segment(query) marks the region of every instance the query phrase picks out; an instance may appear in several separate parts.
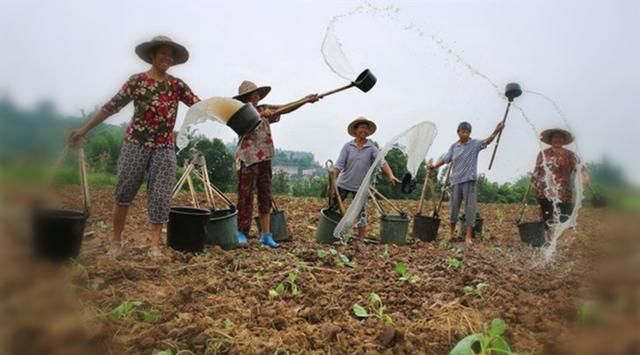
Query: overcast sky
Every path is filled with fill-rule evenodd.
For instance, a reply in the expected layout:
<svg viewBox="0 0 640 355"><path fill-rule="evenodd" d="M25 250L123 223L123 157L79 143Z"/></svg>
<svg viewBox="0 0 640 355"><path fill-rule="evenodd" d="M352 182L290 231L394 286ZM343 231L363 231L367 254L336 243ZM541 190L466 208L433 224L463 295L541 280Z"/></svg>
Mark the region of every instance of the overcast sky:
<svg viewBox="0 0 640 355"><path fill-rule="evenodd" d="M436 123L439 133L428 156L437 158L456 140L455 128L462 119L473 123L473 136L481 138L489 134L503 115L506 103L482 74L502 89L507 82L516 81L525 89L542 93L556 101L577 138L577 148L585 161L595 161L606 155L623 164L628 175L637 185L640 181L636 136L639 130L637 101L640 91L640 25L637 20L640 9L638 1L519 1L452 0L446 1L372 1L360 11L336 21L335 32L356 72L370 68L379 81L368 94L354 89L332 96L285 116L273 129L276 148L312 151L318 160L336 159L341 146L348 140L346 125L361 114L377 122L379 130L372 138L382 143L416 122L427 120ZM75 114L106 102L131 74L147 70L148 66L134 55L134 46L158 34L165 34L188 47L192 58L185 64L172 68L170 73L185 80L201 98L234 95L240 82L246 79L273 87L265 103L282 104L310 93L327 91L347 83L325 64L320 49L328 25L336 15L345 14L362 5L363 1L139 1L1 0L0 49L0 94L7 93L25 106L43 98L53 98L62 113ZM493 170L486 172L492 149L482 152L478 169L493 180L508 181L529 171L540 148L534 130L567 126L553 105L542 97L526 93L515 101L531 121L530 125L517 109L511 111ZM233 136L230 129L212 124L203 125L202 132L229 141ZM131 119L131 106L106 121L117 124ZM178 126L187 110L184 105L179 113ZM376 10L391 6L393 11Z"/></svg>

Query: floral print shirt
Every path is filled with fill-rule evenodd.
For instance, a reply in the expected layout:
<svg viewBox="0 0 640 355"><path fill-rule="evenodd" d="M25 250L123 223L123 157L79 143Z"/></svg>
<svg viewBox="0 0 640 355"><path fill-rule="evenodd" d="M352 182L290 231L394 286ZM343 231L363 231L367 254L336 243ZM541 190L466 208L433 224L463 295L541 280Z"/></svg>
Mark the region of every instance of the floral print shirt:
<svg viewBox="0 0 640 355"><path fill-rule="evenodd" d="M241 137L236 148L235 156L237 169L240 169L242 165L247 166L263 161L272 160L275 154L275 149L270 128L270 124L280 121L280 115L275 115L268 118L261 117L262 122L251 132ZM256 108L259 113L266 109L275 110L280 106L268 105L259 105Z"/></svg>
<svg viewBox="0 0 640 355"><path fill-rule="evenodd" d="M537 198L553 200L558 199L563 203L572 203L572 187L571 178L576 169L578 162L577 156L571 151L563 148L557 152L552 148L548 148L538 154L536 165L533 176L536 188ZM552 175L548 177L545 175L548 170ZM549 187L546 183L550 182Z"/></svg>
<svg viewBox="0 0 640 355"><path fill-rule="evenodd" d="M134 104L134 112L133 117L126 129L124 141L152 148L174 148L173 130L175 125L179 101L191 106L200 100L182 80L171 76L162 81L152 78L145 73L133 74L113 98L100 109L110 115L116 113L133 100Z"/></svg>

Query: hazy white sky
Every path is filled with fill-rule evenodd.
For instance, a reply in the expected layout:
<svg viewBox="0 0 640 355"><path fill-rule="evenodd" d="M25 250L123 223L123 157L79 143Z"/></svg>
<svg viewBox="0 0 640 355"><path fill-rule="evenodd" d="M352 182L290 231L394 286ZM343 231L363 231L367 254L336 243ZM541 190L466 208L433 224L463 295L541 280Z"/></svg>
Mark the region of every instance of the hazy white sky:
<svg viewBox="0 0 640 355"><path fill-rule="evenodd" d="M265 102L277 104L288 102L310 93L326 91L347 83L328 68L319 49L331 18L362 6L363 11L339 19L334 32L341 39L345 52L356 72L369 67L378 78L378 84L366 95L355 89L326 98L285 117L273 129L277 148L312 151L321 163L330 158L335 159L343 143L347 140L346 125L361 114L377 122L379 130L372 138L382 143L414 123L425 120L436 122L439 134L428 156L439 157L456 139L455 128L462 119L474 124L473 137L487 136L502 117L506 103L485 79L472 73L471 66L502 88L510 81L520 82L522 88L543 93L557 102L577 138L578 149L586 161L598 160L604 153L622 164L633 181L640 184L640 166L637 158L638 106L635 101L640 93L639 1L475 1L371 1L369 6L361 1L141 1L1 0L0 49L0 92L8 92L26 106L42 98L53 98L62 113L76 113L107 101L130 75L148 68L132 51L137 43L163 33L184 44L192 54L188 63L172 68L171 73L185 80L201 98L234 95L240 82L245 79L274 87ZM478 169L493 180L507 181L528 172L540 147L533 129L567 127L551 102L527 92L515 102L531 120L530 125L517 109L511 112L493 170L486 172L491 149L482 153ZM202 127L202 132L228 140L234 136L229 129L211 124ZM132 111L130 107L107 121L113 123L128 122ZM375 11L392 5L398 11ZM186 113L186 107L181 108L179 119Z"/></svg>

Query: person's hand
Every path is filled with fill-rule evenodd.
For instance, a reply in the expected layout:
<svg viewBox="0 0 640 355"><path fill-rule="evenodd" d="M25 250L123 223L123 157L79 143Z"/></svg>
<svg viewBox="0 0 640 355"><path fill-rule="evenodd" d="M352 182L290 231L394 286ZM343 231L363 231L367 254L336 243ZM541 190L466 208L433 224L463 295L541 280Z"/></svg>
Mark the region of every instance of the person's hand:
<svg viewBox="0 0 640 355"><path fill-rule="evenodd" d="M87 133L84 127L80 128L74 129L70 131L67 137L67 141L69 145L73 147L78 146L86 134Z"/></svg>
<svg viewBox="0 0 640 355"><path fill-rule="evenodd" d="M389 177L390 183L391 181L392 185L395 185L397 183L401 183L401 181L394 175L393 175Z"/></svg>
<svg viewBox="0 0 640 355"><path fill-rule="evenodd" d="M427 171L428 172L429 172L435 168L433 164L432 163L428 163L425 167Z"/></svg>
<svg viewBox="0 0 640 355"><path fill-rule="evenodd" d="M313 103L314 103L321 99L320 98L318 94L309 94L311 95L307 95L305 98L308 102Z"/></svg>
<svg viewBox="0 0 640 355"><path fill-rule="evenodd" d="M500 121L496 127L496 132L498 132L504 129L505 125L505 123L501 121L501 123Z"/></svg>
<svg viewBox="0 0 640 355"><path fill-rule="evenodd" d="M261 110L259 113L261 117L270 118L272 116L273 116L274 111L270 109L264 108L266 109Z"/></svg>

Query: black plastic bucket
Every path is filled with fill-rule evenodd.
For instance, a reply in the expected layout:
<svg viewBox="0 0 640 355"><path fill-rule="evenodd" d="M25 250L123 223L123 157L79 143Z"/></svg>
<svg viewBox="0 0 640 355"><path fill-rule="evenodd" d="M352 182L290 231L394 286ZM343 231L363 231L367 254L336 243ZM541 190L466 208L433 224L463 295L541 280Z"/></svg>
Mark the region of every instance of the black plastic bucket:
<svg viewBox="0 0 640 355"><path fill-rule="evenodd" d="M176 250L186 252L203 252L205 241L207 237L207 225L211 214L210 210L206 209L187 207L171 207L169 222L167 228L167 242L170 247Z"/></svg>
<svg viewBox="0 0 640 355"><path fill-rule="evenodd" d="M249 133L255 129L259 125L261 121L259 114L251 103L247 103L231 116L227 122L227 126L234 130L239 136L243 136Z"/></svg>
<svg viewBox="0 0 640 355"><path fill-rule="evenodd" d="M421 240L426 242L430 242L436 239L440 223L441 220L437 217L432 217L420 215L415 215L413 219L413 237Z"/></svg>
<svg viewBox="0 0 640 355"><path fill-rule="evenodd" d="M288 227L285 214L283 210L275 210L270 212L270 229L274 241L279 242L287 241L292 240L288 232ZM260 216L256 216L254 219L257 225L257 228L260 234L261 230Z"/></svg>
<svg viewBox="0 0 640 355"><path fill-rule="evenodd" d="M335 228L342 218L343 217L339 212L329 208L323 208L320 212L320 216L318 225L315 236L317 241L322 244L331 244L337 240L333 235Z"/></svg>
<svg viewBox="0 0 640 355"><path fill-rule="evenodd" d="M75 258L79 255L88 214L84 212L71 210L49 209L35 209L32 216L33 238L33 245L35 254L40 257L55 261L63 261L71 258Z"/></svg>
<svg viewBox="0 0 640 355"><path fill-rule="evenodd" d="M546 231L544 222L522 222L517 225L521 241L535 247L540 247L544 245L545 241L545 237Z"/></svg>
<svg viewBox="0 0 640 355"><path fill-rule="evenodd" d="M405 215L384 215L380 217L380 238L382 243L388 244L388 243L400 245L406 244L407 240L406 238L409 224L409 218Z"/></svg>
<svg viewBox="0 0 640 355"><path fill-rule="evenodd" d="M237 209L225 209L223 210L216 210L211 212L207 229L207 242L215 245L219 245L223 250L229 250L238 246L237 235L238 228L237 227Z"/></svg>
<svg viewBox="0 0 640 355"><path fill-rule="evenodd" d="M472 230L472 238L479 237L482 235L483 223L483 218L477 212L476 217L475 224ZM459 217L460 225L460 237L464 238L466 234L466 228L465 224L466 218L465 214L463 214Z"/></svg>

